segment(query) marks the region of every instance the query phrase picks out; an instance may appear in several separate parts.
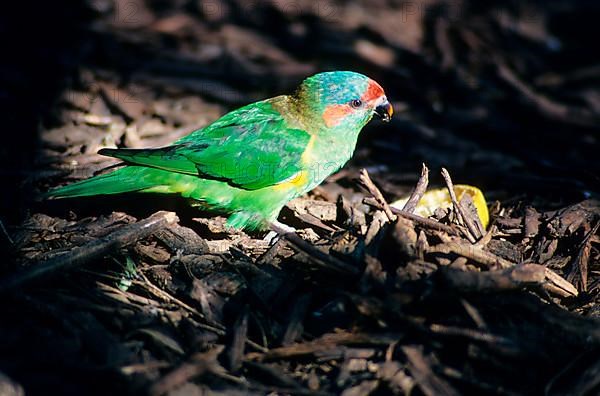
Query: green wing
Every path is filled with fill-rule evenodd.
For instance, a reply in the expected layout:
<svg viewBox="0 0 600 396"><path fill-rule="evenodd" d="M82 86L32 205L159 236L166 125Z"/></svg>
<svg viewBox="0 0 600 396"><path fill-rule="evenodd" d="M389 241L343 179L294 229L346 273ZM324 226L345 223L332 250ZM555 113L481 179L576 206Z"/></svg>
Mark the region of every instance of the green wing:
<svg viewBox="0 0 600 396"><path fill-rule="evenodd" d="M280 113L273 109L269 102L264 101L249 105L229 113L205 128L196 131L167 147L154 149L102 149L99 154L115 157L131 164L147 166L179 173L197 175L201 177L225 181L231 185L245 189L254 190L277 184L295 175L300 169L302 155L306 149L311 136L304 130L290 127Z"/></svg>

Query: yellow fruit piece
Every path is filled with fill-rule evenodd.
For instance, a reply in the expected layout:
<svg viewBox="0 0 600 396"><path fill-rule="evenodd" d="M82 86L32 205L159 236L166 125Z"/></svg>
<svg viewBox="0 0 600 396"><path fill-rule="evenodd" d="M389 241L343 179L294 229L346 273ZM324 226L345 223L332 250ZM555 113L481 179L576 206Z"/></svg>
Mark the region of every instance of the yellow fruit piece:
<svg viewBox="0 0 600 396"><path fill-rule="evenodd" d="M446 188L440 188L438 189L430 190L425 193L419 202L414 212L416 214L425 217L429 217L433 215L434 211L438 208L450 208L452 204L450 196ZM459 202L465 194L469 194L473 201L482 224L484 228L487 228L489 221L489 215L487 203L481 190L476 187L468 185L455 185L454 190ZM408 200L408 197L395 201L389 205L399 209L402 209Z"/></svg>

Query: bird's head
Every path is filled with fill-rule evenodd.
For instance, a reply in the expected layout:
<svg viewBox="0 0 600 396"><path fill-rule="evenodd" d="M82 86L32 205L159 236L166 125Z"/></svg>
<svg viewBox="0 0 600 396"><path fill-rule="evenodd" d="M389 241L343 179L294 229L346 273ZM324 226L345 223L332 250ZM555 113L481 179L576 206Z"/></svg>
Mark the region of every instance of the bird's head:
<svg viewBox="0 0 600 396"><path fill-rule="evenodd" d="M336 71L316 74L304 80L296 94L300 101L306 104L327 128L361 129L375 115L381 117L383 121L389 121L393 113L393 109L387 98L383 89L377 82L359 73L346 71Z"/></svg>

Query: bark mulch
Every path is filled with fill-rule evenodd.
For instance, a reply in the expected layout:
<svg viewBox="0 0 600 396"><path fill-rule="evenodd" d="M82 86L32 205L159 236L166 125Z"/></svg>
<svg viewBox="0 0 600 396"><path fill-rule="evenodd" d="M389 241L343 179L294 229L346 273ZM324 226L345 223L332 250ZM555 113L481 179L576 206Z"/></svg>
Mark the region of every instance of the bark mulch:
<svg viewBox="0 0 600 396"><path fill-rule="evenodd" d="M598 6L591 2L461 2L434 0L421 2L181 1L83 1L79 7L40 6L31 22L41 30L10 44L15 56L0 65L5 94L0 94L8 128L16 137L2 149L7 188L2 197L1 235L4 260L0 270L0 394L138 394L161 395L241 394L356 395L406 394L591 395L600 392L600 221L598 141L600 113L600 70L594 41L600 33ZM398 114L390 124L372 123L364 130L351 163L309 194L287 204L279 219L300 231L265 241L266 232L247 233L224 228L225 217L197 210L182 198L137 194L46 202L34 198L50 188L86 178L119 162L96 154L103 147L155 147L167 144L240 105L290 91L305 76L327 69L352 69L368 74L383 85ZM426 219L414 213L415 204L429 186L450 188L454 182L479 186L488 200L491 220L487 228L482 227L471 200L463 198ZM16 19L3 26L15 37L23 29ZM391 201L412 194L403 210L388 206Z"/></svg>

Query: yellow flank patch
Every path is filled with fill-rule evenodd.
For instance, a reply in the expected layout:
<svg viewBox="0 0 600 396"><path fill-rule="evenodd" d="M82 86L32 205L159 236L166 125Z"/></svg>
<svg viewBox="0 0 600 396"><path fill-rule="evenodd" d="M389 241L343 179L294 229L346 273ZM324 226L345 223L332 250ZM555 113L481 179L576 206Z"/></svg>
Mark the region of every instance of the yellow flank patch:
<svg viewBox="0 0 600 396"><path fill-rule="evenodd" d="M154 193L173 193L172 189L170 186L164 185L160 185L158 186L154 186L143 190L143 192Z"/></svg>
<svg viewBox="0 0 600 396"><path fill-rule="evenodd" d="M310 165L310 159L312 155L312 151L313 151L316 138L316 136L312 134L304 152L301 157L301 162L305 165Z"/></svg>
<svg viewBox="0 0 600 396"><path fill-rule="evenodd" d="M301 162L306 168L297 172L290 177L285 180L280 182L274 186L275 191L276 190L295 189L299 190L303 188L310 183L309 176L309 170L311 165L311 161L312 153L316 139L315 135L311 135L310 139L301 157Z"/></svg>
<svg viewBox="0 0 600 396"><path fill-rule="evenodd" d="M307 170L303 170L296 173L289 178L275 185L274 188L275 190L296 189L300 190L306 186L309 182L308 172Z"/></svg>

